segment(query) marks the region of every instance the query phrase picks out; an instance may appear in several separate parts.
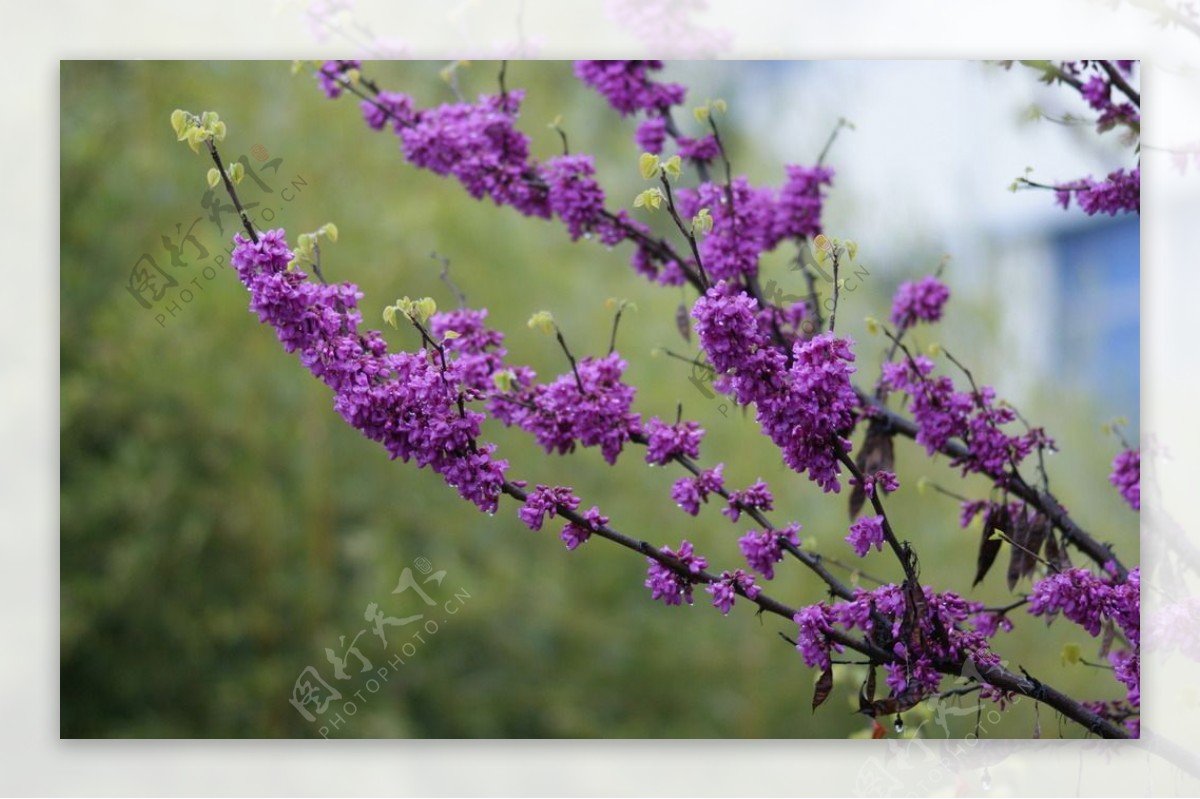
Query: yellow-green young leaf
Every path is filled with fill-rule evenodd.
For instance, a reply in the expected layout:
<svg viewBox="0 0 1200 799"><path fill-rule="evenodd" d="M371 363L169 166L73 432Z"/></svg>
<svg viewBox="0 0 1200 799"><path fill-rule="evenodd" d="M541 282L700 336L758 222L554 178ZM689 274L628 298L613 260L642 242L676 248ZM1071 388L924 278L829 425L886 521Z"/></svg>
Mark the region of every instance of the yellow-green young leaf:
<svg viewBox="0 0 1200 799"><path fill-rule="evenodd" d="M395 306L386 306L383 311L383 318L386 323L397 329L396 317L397 309Z"/></svg>
<svg viewBox="0 0 1200 799"><path fill-rule="evenodd" d="M172 112L170 119L173 130L177 136L177 140L181 140L185 137L188 113L181 109L177 109Z"/></svg>
<svg viewBox="0 0 1200 799"><path fill-rule="evenodd" d="M656 210L660 208L664 199L661 189L654 187L641 192L634 200L634 207L646 207L652 210Z"/></svg>
<svg viewBox="0 0 1200 799"><path fill-rule="evenodd" d="M224 141L226 134L226 124L222 121L217 121L211 128L212 135L215 141L220 142Z"/></svg>
<svg viewBox="0 0 1200 799"><path fill-rule="evenodd" d="M244 176L245 172L244 165L240 162L235 162L230 165L229 172L230 178L235 185L240 183Z"/></svg>
<svg viewBox="0 0 1200 799"><path fill-rule="evenodd" d="M336 243L338 240L338 229L334 223L327 223L322 226L318 232L328 237L330 241Z"/></svg>
<svg viewBox="0 0 1200 799"><path fill-rule="evenodd" d="M352 68L346 71L345 75L348 81L353 85L357 85L361 77L361 71L355 68Z"/></svg>
<svg viewBox="0 0 1200 799"><path fill-rule="evenodd" d="M823 249L817 249L815 253L815 259L819 265L823 265L826 260L828 255L827 250Z"/></svg>
<svg viewBox="0 0 1200 799"><path fill-rule="evenodd" d="M708 120L710 111L709 106L705 105L706 106L699 106L693 109L693 114L697 122L703 124Z"/></svg>
<svg viewBox="0 0 1200 799"><path fill-rule="evenodd" d="M511 369L498 371L492 375L492 381L497 390L506 393L513 391L515 378L515 374Z"/></svg>
<svg viewBox="0 0 1200 799"><path fill-rule="evenodd" d="M304 68L304 60L293 60L291 67L291 74L294 76L300 73Z"/></svg>
<svg viewBox="0 0 1200 799"><path fill-rule="evenodd" d="M553 317L550 312L542 310L533 314L527 322L527 326L531 329L539 329L544 333L548 335L554 332L554 322Z"/></svg>
<svg viewBox="0 0 1200 799"><path fill-rule="evenodd" d="M609 297L605 302L605 308L608 310L612 310L617 307L618 301L616 297Z"/></svg>
<svg viewBox="0 0 1200 799"><path fill-rule="evenodd" d="M560 127L563 118L561 114L557 114L553 119L547 126L550 129L556 129Z"/></svg>
<svg viewBox="0 0 1200 799"><path fill-rule="evenodd" d="M713 220L709 209L706 207L700 209L692 221L693 232L707 234L712 230L713 224Z"/></svg>
<svg viewBox="0 0 1200 799"><path fill-rule="evenodd" d="M669 177L677 179L681 176L682 161L679 155L674 155L662 164L662 169Z"/></svg>
<svg viewBox="0 0 1200 799"><path fill-rule="evenodd" d="M203 111L201 118L201 126L211 131L213 126L218 122L219 118L218 114L216 112L208 111Z"/></svg>
<svg viewBox="0 0 1200 799"><path fill-rule="evenodd" d="M210 188L215 188L221 180L220 171L214 167L209 169L207 173L207 183Z"/></svg>
<svg viewBox="0 0 1200 799"><path fill-rule="evenodd" d="M723 114L727 113L727 106L726 102L722 99L713 100L711 104L714 110L718 111Z"/></svg>
<svg viewBox="0 0 1200 799"><path fill-rule="evenodd" d="M876 335L879 333L880 327L878 320L873 317L868 316L865 320L867 330L870 335Z"/></svg>
<svg viewBox="0 0 1200 799"><path fill-rule="evenodd" d="M936 342L933 342L928 345L927 350L928 355L932 357L939 357L942 353L942 348L940 344Z"/></svg>
<svg viewBox="0 0 1200 799"><path fill-rule="evenodd" d="M414 314L420 322L424 323L436 312L437 308L435 300L430 297L425 297L413 302L413 308Z"/></svg>
<svg viewBox="0 0 1200 799"><path fill-rule="evenodd" d="M918 479L916 486L918 494L923 495L925 494L930 484L930 482L927 477L923 476Z"/></svg>
<svg viewBox="0 0 1200 799"><path fill-rule="evenodd" d="M407 296L397 299L395 305L396 310L411 320L412 318L414 301Z"/></svg>
<svg viewBox="0 0 1200 799"><path fill-rule="evenodd" d="M294 258L289 261L286 268L290 272L294 271L298 267L299 263L298 259Z"/></svg>
<svg viewBox="0 0 1200 799"><path fill-rule="evenodd" d="M1073 665L1079 662L1081 655L1079 644L1069 643L1063 646L1061 653L1061 658L1063 665Z"/></svg>
<svg viewBox="0 0 1200 799"><path fill-rule="evenodd" d="M449 330L444 333L443 340L453 340L461 337L461 334L453 330Z"/></svg>
<svg viewBox="0 0 1200 799"><path fill-rule="evenodd" d="M813 241L813 246L819 251L827 251L833 248L829 237L824 234L818 234Z"/></svg>
<svg viewBox="0 0 1200 799"><path fill-rule="evenodd" d="M855 260L857 255L858 247L857 242L848 239L845 243L846 253L851 260Z"/></svg>
<svg viewBox="0 0 1200 799"><path fill-rule="evenodd" d="M190 148L198 154L200 150L200 144L206 141L209 136L209 132L202 128L198 127L191 127L186 134L186 139Z"/></svg>
<svg viewBox="0 0 1200 799"><path fill-rule="evenodd" d="M658 175L660 164L660 160L658 156L648 152L642 154L639 159L639 169L641 176L645 179L651 179Z"/></svg>

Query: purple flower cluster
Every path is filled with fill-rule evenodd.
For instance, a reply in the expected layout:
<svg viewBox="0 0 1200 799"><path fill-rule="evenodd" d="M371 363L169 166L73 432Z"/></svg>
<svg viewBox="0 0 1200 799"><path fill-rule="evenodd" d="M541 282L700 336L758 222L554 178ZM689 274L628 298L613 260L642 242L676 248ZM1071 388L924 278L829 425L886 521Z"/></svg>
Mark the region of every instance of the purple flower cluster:
<svg viewBox="0 0 1200 799"><path fill-rule="evenodd" d="M1058 202L1064 209L1068 209L1073 195L1081 210L1091 217L1100 212L1114 217L1118 212L1140 213L1140 167L1129 170L1120 169L1109 174L1104 181L1096 181L1090 177L1057 186L1055 194Z"/></svg>
<svg viewBox="0 0 1200 799"><path fill-rule="evenodd" d="M1127 687L1129 703L1138 707L1140 699L1140 568L1132 569L1122 582L1111 575L1100 577L1083 568L1076 568L1048 576L1035 585L1030 595L1029 614L1036 616L1046 616L1050 621L1059 614L1082 627L1094 637L1099 635L1105 622L1111 620L1120 629L1129 645L1128 649L1110 653L1109 659L1114 668L1114 676Z"/></svg>
<svg viewBox="0 0 1200 799"><path fill-rule="evenodd" d="M828 636L832 631L832 615L829 608L821 603L801 608L793 617L798 629L796 649L801 652L806 665L823 670L831 666L830 654L831 648L838 652L844 651L841 645L830 640Z"/></svg>
<svg viewBox="0 0 1200 799"><path fill-rule="evenodd" d="M757 419L764 433L782 450L785 463L798 472L807 474L826 491L840 491L838 448L848 452L852 444L846 437L855 423L858 400L850 380L855 357L848 341L829 333L793 343L792 366L787 369L783 353L771 345L755 311L757 303L744 292L729 294L730 286L724 282L712 288L696 302L692 312L700 342L719 377L713 386L732 395L741 404L757 403Z"/></svg>
<svg viewBox="0 0 1200 799"><path fill-rule="evenodd" d="M616 352L601 358L582 358L577 364L578 381L574 370L560 376L548 385L538 384L517 392L507 400L498 400L497 404L507 402L508 406L500 417L506 424L515 425L534 435L547 452L573 452L577 444L584 447L599 446L607 463L613 464L632 435L641 432L639 414L630 411L636 389L620 381L627 364Z"/></svg>
<svg viewBox="0 0 1200 799"><path fill-rule="evenodd" d="M700 502L706 502L710 494L722 492L724 486L723 479L723 472L724 464L718 464L714 468L702 471L698 476L681 478L674 483L672 489L672 497L681 509L693 516L698 514Z"/></svg>
<svg viewBox="0 0 1200 799"><path fill-rule="evenodd" d="M644 431L647 438L647 447L646 462L653 465L664 465L679 456L694 458L699 457L699 446L705 432L695 421L684 421L670 426L657 417L652 417L645 426Z"/></svg>
<svg viewBox="0 0 1200 799"><path fill-rule="evenodd" d="M1083 568L1075 568L1048 576L1035 585L1030 595L1029 614L1036 616L1045 616L1052 618L1061 612L1065 617L1087 630L1091 636L1098 636L1104 619L1116 620L1132 644L1140 641L1140 571L1136 568L1130 572L1125 581L1118 583L1098 576Z"/></svg>
<svg viewBox="0 0 1200 799"><path fill-rule="evenodd" d="M251 296L250 307L263 323L273 326L286 351L299 353L302 364L335 392L335 407L345 420L369 438L382 444L392 458L415 459L419 467L431 467L464 497L485 511L494 513L508 462L492 458L495 444L477 444L483 414L459 408L458 385L466 381L462 365L452 361L443 372L440 362L427 351L390 353L378 331L358 332L361 317L355 308L361 295L352 284L319 285L308 281L304 271L287 268L293 257L282 229L263 233L256 244L237 233L231 262Z"/></svg>
<svg viewBox="0 0 1200 799"><path fill-rule="evenodd" d="M336 98L341 95L344 90L342 82L348 79L347 73L351 70L357 70L361 68L361 60L327 60L321 65L317 72L318 81L321 88L329 98Z"/></svg>
<svg viewBox="0 0 1200 799"><path fill-rule="evenodd" d="M681 213L686 219L695 216L701 208L709 208L712 220L712 230L698 241L698 249L706 271L714 280L732 280L740 277L757 275L760 254L777 246L779 239L773 235L774 201L770 189L754 188L744 176L735 177L730 187L732 202L727 202L726 186L707 182L695 189L681 188L676 191L677 201ZM694 153L686 157L696 157Z"/></svg>
<svg viewBox="0 0 1200 799"><path fill-rule="evenodd" d="M1054 444L1039 427L1018 435L1008 435L1000 428L1017 420L1016 412L1010 407L997 403L992 387L983 386L976 392L958 392L948 376L930 377L935 365L927 357L919 355L914 358L884 365L882 383L886 388L907 393L910 397L909 409L918 428L916 440L932 454L944 448L951 439L960 438L967 446L967 456L953 459L950 465L962 468L964 474L983 473L998 481L1006 480L1006 471L1012 463L1019 464L1038 447L1053 448Z"/></svg>
<svg viewBox="0 0 1200 799"><path fill-rule="evenodd" d="M584 518L588 523L587 527L578 525L573 522L568 522L564 525L560 537L568 550L573 550L590 539L593 532L608 524L609 518L601 514L598 507L594 506L582 514Z"/></svg>
<svg viewBox="0 0 1200 799"><path fill-rule="evenodd" d="M780 530L764 530L760 532L752 530L738 540L739 547L751 569L763 575L766 580L774 579L774 565L783 560L783 542L789 543L793 546L799 546L799 531L802 527L795 522Z"/></svg>
<svg viewBox="0 0 1200 799"><path fill-rule="evenodd" d="M932 323L939 321L942 317L944 306L950 296L949 288L934 276L926 276L919 281L907 281L901 284L894 296L890 320L902 330L922 321Z"/></svg>
<svg viewBox="0 0 1200 799"><path fill-rule="evenodd" d="M693 605L693 579L683 575L654 558L647 558L649 568L645 586L651 589L652 599L662 599L666 605L680 605L683 600ZM685 570L691 575L698 575L707 565L707 559L695 554L693 545L685 539L681 544L677 552L665 546L660 549L661 553L671 558L677 559Z"/></svg>
<svg viewBox="0 0 1200 799"><path fill-rule="evenodd" d="M460 102L422 110L416 113L412 124L401 128L399 132L406 159L416 166L430 170L436 174L454 176L474 199L489 197L498 205L509 205L530 216L550 217L547 192L528 180L529 138L514 127L514 120L524 96L523 91L513 90L502 96L482 95L477 104Z"/></svg>
<svg viewBox="0 0 1200 799"><path fill-rule="evenodd" d="M877 489L886 492L896 491L900 485L898 479L894 473L886 470L880 470L872 473L864 473L862 485L865 494L869 497L874 496ZM858 477L851 477L849 482L853 485L859 485Z"/></svg>
<svg viewBox="0 0 1200 799"><path fill-rule="evenodd" d="M435 340L441 341L446 353L456 364L456 372L464 386L474 395L482 395L494 391L492 376L503 368L507 350L503 345L504 335L498 331L487 328L484 323L488 315L486 308L477 310L464 308L435 313L429 320L430 331ZM532 383L534 373L526 367L513 367L514 386L523 387Z"/></svg>
<svg viewBox="0 0 1200 799"><path fill-rule="evenodd" d="M368 126L374 130L382 130L390 119L394 133L399 134L404 127L411 126L416 120L412 99L408 95L384 91L379 93L373 100L363 100L360 104L364 119Z"/></svg>
<svg viewBox="0 0 1200 799"><path fill-rule="evenodd" d="M663 152L667 133L666 119L657 115L646 119L639 123L635 133L635 141L640 151L658 155Z"/></svg>
<svg viewBox="0 0 1200 799"><path fill-rule="evenodd" d="M822 232L821 216L824 200L823 186L831 186L834 170L820 166L810 167L789 164L786 168L787 179L781 188L773 221L773 237L777 240L796 238L814 237Z"/></svg>
<svg viewBox="0 0 1200 799"><path fill-rule="evenodd" d="M909 617L908 598L900 586L889 584L870 591L859 589L852 601L838 603L830 607L822 604L805 607L793 618L799 626L797 646L807 665L824 668L828 665L831 651L843 651L829 638L835 624L847 631L860 630L870 640L889 648L896 660L885 665L888 685L894 695L921 698L938 690L942 676L937 667L940 663L972 661L979 668L997 666L1000 660L988 647L989 631L980 630L971 621L984 606L969 602L950 592L938 594L928 587L923 588L923 611L908 628L904 621ZM1001 701L1006 697L1005 692L993 691L990 696ZM887 622L886 627L877 630L879 621Z"/></svg>
<svg viewBox="0 0 1200 799"><path fill-rule="evenodd" d="M737 522L743 512L752 510L769 511L773 509L773 496L767 484L760 479L744 490L735 490L729 494L728 505L722 512L733 522Z"/></svg>
<svg viewBox="0 0 1200 799"><path fill-rule="evenodd" d="M1140 511L1140 449L1130 449L1118 454L1112 464L1112 471L1109 477L1110 483L1117 488L1121 495L1134 510Z"/></svg>
<svg viewBox="0 0 1200 799"><path fill-rule="evenodd" d="M740 592L749 599L754 600L761 592L761 588L755 585L754 577L739 569L732 572L727 570L722 573L720 579L708 585L705 590L713 596L713 606L721 610L723 615L728 615L729 611L734 604L736 595Z"/></svg>
<svg viewBox="0 0 1200 799"><path fill-rule="evenodd" d="M678 84L657 83L649 77L649 73L661 70L664 64L660 61L582 61L575 61L574 70L579 80L602 95L616 111L625 116L641 111L658 111L683 102L686 95L686 89Z"/></svg>
<svg viewBox="0 0 1200 799"><path fill-rule="evenodd" d="M534 531L540 530L546 516L554 517L563 509L574 511L580 504L580 498L574 495L570 487L551 487L539 484L534 490L528 493L525 501L518 514L523 523Z"/></svg>
<svg viewBox="0 0 1200 799"><path fill-rule="evenodd" d="M604 209L605 194L593 176L595 171L592 157L588 155L564 155L547 160L542 175L548 186L548 201L550 208L563 222L567 227L572 239L576 240L593 229L601 222Z"/></svg>
<svg viewBox="0 0 1200 799"><path fill-rule="evenodd" d="M873 545L878 551L882 551L885 538L883 526L883 516L870 516L868 517L861 517L851 525L849 535L844 539L852 545L856 554L860 557L865 557Z"/></svg>

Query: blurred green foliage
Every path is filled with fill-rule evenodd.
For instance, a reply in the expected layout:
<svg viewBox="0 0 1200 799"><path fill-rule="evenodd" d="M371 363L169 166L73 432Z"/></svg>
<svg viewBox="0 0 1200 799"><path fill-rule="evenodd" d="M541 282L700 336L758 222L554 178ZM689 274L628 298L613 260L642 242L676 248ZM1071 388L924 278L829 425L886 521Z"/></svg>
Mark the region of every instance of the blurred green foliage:
<svg viewBox="0 0 1200 799"><path fill-rule="evenodd" d="M309 665L335 683L324 652L366 628L359 647L377 670L395 656L417 626L389 628L386 651L363 619L368 602L392 617L421 612L414 594L391 594L403 569L423 557L448 576L430 589L440 625L372 694L352 659L342 693L362 692L354 713L331 737L844 737L867 728L851 711L855 670L839 669L835 697L814 715L810 708L814 675L779 636L794 625L754 614L744 601L724 618L698 593L696 607L670 608L648 600L643 559L598 540L567 553L552 526L530 534L506 500L495 518L479 514L429 473L392 461L333 413L330 397L247 311L244 291L229 268L212 266L237 227L227 211L219 231L203 205L208 161L174 140L168 120L172 109L217 110L229 127L225 159L244 154L270 192L246 178L241 192L267 226L285 225L292 236L334 220L341 240L323 250L326 277L359 283L368 324L398 296L434 295L445 308L453 304L431 252L450 259L453 279L508 337L512 358L549 377L567 368L552 340L524 326L533 310L553 311L577 355L605 352L611 325L610 295L637 300L617 338L643 416L674 417L677 405L708 429L703 462L724 461L731 488L763 477L777 492L776 520L799 519L820 551L847 563L845 496L828 496L785 469L751 418L703 394L684 363L650 355L655 346L686 351L673 319L687 292L648 285L627 268L628 252L570 240L560 227L470 200L453 184L404 165L393 136L367 130L351 97L331 103L285 63L63 62L61 93L61 735L68 736L274 737L320 734L288 702L296 678ZM609 469L595 451L548 457L522 433L488 427L518 479L570 485L612 517L615 527L660 545L690 538L718 569L737 566L736 529L711 504L693 521L668 499L673 469L647 469L636 447ZM601 179L614 203L628 204L641 188L632 128L574 80L566 63L509 64L508 86L529 89L522 122L543 159L562 147L549 122L560 113L573 150L596 153ZM1053 485L1084 526L1095 528L1136 561L1137 521L1105 483L1114 442L1102 440L1087 397L1061 397L1052 388L1027 412L1047 425L1065 450L1048 464ZM889 503L898 526L920 552L924 577L939 587L1000 604L1009 598L998 573L971 592L976 533L959 531L955 502L913 490L920 474L975 496L986 487L963 482L908 441L896 448L903 487ZM1004 656L1074 694L1115 699L1122 692L1104 671L1058 663L1067 639L1095 649L1086 635L1019 616L1017 632L1000 638ZM869 376L883 348L849 320L883 315L900 274L874 270L844 310L848 330L863 342L861 369ZM436 63L367 65L382 86L411 92L421 104L453 99ZM177 281L175 313L141 307L125 286L143 253ZM953 305L943 340L966 335L972 354L995 351L986 306ZM820 586L799 568L785 567L770 591L793 605L822 600ZM748 133L729 122L734 168L775 176ZM988 736L1029 736L1036 716L1027 701L982 730ZM478 61L458 74L465 95L494 90L498 65ZM786 292L804 291L782 253L768 264ZM186 245L175 267L166 248L192 228L209 257ZM719 89L736 121L736 67ZM1044 734L1081 734L1042 711ZM973 729L975 713L948 719L955 736ZM888 557L865 562L880 578L896 577ZM851 218L833 218L829 227L864 240ZM394 347L416 347L412 332L387 330ZM441 609L461 593L453 616Z"/></svg>

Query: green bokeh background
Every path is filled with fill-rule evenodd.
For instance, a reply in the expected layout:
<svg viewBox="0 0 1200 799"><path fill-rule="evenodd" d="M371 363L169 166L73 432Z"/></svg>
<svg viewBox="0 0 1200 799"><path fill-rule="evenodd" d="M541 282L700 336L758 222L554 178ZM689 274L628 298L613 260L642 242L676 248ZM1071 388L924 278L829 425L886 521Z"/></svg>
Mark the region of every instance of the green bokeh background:
<svg viewBox="0 0 1200 799"><path fill-rule="evenodd" d="M391 134L368 131L350 99L331 102L284 63L63 62L61 93L61 732L64 737L312 737L321 733L288 703L295 679L310 664L334 681L323 652L360 631L368 602L397 617L421 611L414 596L391 594L403 569L423 557L448 576L430 589L440 602L468 593L374 694L352 663L342 693L365 697L332 737L845 737L868 728L850 709L862 671L839 669L836 693L815 715L810 708L814 675L779 636L795 626L740 605L724 618L699 595L695 607L671 608L649 601L643 559L599 540L567 553L552 524L536 535L521 525L507 499L495 517L479 514L432 474L397 462L340 421L326 388L311 378L246 309L245 291L227 267L204 273L237 227L227 213L220 233L201 204L208 161L175 142L167 120L173 108L217 110L230 127L223 154L280 157L278 171L261 174L271 193L243 182L243 197L294 235L333 220L341 240L324 251L326 277L359 283L369 325L395 297L433 295L444 308L454 304L430 252L450 258L454 280L507 336L512 359L550 377L567 368L554 342L524 326L533 310L553 311L577 355L604 353L612 323L606 297L634 299L618 334L642 416L674 417L677 402L707 429L703 462L724 461L730 488L764 477L776 492L775 520L799 519L821 553L848 562L845 501L788 472L752 420L692 386L686 364L649 354L656 346L688 351L672 319L686 292L649 285L627 268L628 250L572 241L559 226L473 201L454 184L405 165ZM484 433L512 463L512 477L567 485L611 516L615 527L660 545L690 538L718 569L739 565L735 527L711 504L692 520L668 498L677 469L647 468L635 447L610 469L595 450L548 457L526 436L490 423ZM621 120L573 78L569 63L510 63L508 85L529 89L522 120L538 158L557 154L562 144L545 123L562 113L573 151L593 152L610 198L632 197L640 188L630 120ZM1064 451L1048 463L1053 486L1079 519L1136 561L1137 520L1105 482L1115 443L1099 436L1097 402L1049 386L1024 410L1049 428ZM999 573L971 592L976 533L958 530L955 502L914 491L921 474L976 496L987 486L962 480L908 441L897 445L902 487L888 505L897 525L920 553L924 576L937 586L998 604L1010 597ZM1106 672L1059 663L1063 642L1078 641L1087 657L1097 645L1077 630L1019 616L1017 632L1000 638L1002 656L1075 695L1116 699L1124 693ZM846 300L845 329L863 343L860 366L870 376L882 348L862 330L864 315L883 317L896 282L927 271L939 253L913 253L911 269L874 270ZM988 355L1001 347L989 303L955 302L948 312L943 341L961 341L983 381L1004 386ZM436 63L388 63L370 66L372 76L426 104L453 99ZM145 311L125 289L130 269L145 252L180 282L169 301ZM736 170L777 186L780 172L737 121L734 101L727 135ZM812 576L786 564L770 591L793 606L823 599ZM1018 703L998 722L982 721L986 737L1029 737L1037 720L1029 702ZM201 217L194 231L210 257L174 268L162 243ZM833 193L826 218L829 229L867 240L850 199ZM494 90L498 64L478 61L458 74L465 95ZM737 64L706 72L693 97L731 95ZM411 634L391 627L388 651L367 631L360 650L379 669ZM764 267L792 294L803 290L781 251ZM1043 708L1043 735L1081 735ZM949 717L951 735L970 732L976 716ZM865 563L880 578L896 577L888 557ZM412 333L387 331L394 347L415 347ZM828 131L838 113L813 121Z"/></svg>

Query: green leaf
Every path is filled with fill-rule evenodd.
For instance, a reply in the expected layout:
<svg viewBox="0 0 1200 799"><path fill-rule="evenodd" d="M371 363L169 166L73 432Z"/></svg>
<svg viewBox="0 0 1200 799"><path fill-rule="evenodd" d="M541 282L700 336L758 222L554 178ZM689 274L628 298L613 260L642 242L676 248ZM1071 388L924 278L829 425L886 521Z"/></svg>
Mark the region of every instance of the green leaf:
<svg viewBox="0 0 1200 799"><path fill-rule="evenodd" d="M177 136L177 140L181 141L185 137L188 120L188 116L187 112L181 109L177 109L172 112L170 119L173 130Z"/></svg>
<svg viewBox="0 0 1200 799"><path fill-rule="evenodd" d="M1081 657L1081 650L1078 644L1073 643L1069 643L1064 645L1061 651L1061 658L1063 665L1073 665L1078 663Z"/></svg>
<svg viewBox="0 0 1200 799"><path fill-rule="evenodd" d="M215 167L209 169L207 173L207 183L210 188L214 188L221 182L221 176L219 170Z"/></svg>
<svg viewBox="0 0 1200 799"><path fill-rule="evenodd" d="M331 242L337 243L338 239L338 229L334 223L330 222L325 224L319 229L318 233L327 236Z"/></svg>
<svg viewBox="0 0 1200 799"><path fill-rule="evenodd" d="M851 260L856 260L858 248L857 242L848 239L845 244L847 254Z"/></svg>
<svg viewBox="0 0 1200 799"><path fill-rule="evenodd" d="M639 159L639 170L642 177L647 180L656 177L660 168L660 160L658 156L651 153L643 153Z"/></svg>
<svg viewBox="0 0 1200 799"><path fill-rule="evenodd" d="M693 217L692 224L693 232L705 234L709 233L713 227L713 220L709 209L706 207L700 209L698 213Z"/></svg>
<svg viewBox="0 0 1200 799"><path fill-rule="evenodd" d="M646 207L652 210L656 210L660 208L665 198L661 190L657 187L653 187L642 192L634 198L634 207Z"/></svg>
<svg viewBox="0 0 1200 799"><path fill-rule="evenodd" d="M215 141L220 142L224 141L226 134L226 124L222 121L217 121L211 128L212 135Z"/></svg>
<svg viewBox="0 0 1200 799"><path fill-rule="evenodd" d="M679 155L674 155L662 164L662 171L669 177L677 179L681 176L682 161Z"/></svg>
<svg viewBox="0 0 1200 799"><path fill-rule="evenodd" d="M243 178L245 173L244 165L240 162L235 162L230 165L229 172L230 178L235 185L239 184Z"/></svg>
<svg viewBox="0 0 1200 799"><path fill-rule="evenodd" d="M553 317L551 313L543 310L534 313L527 322L527 326L531 329L539 329L544 333L548 335L554 332L555 327Z"/></svg>
<svg viewBox="0 0 1200 799"><path fill-rule="evenodd" d="M507 394L513 390L515 378L515 373L510 369L495 372L492 376L492 381L494 386L500 391Z"/></svg>

